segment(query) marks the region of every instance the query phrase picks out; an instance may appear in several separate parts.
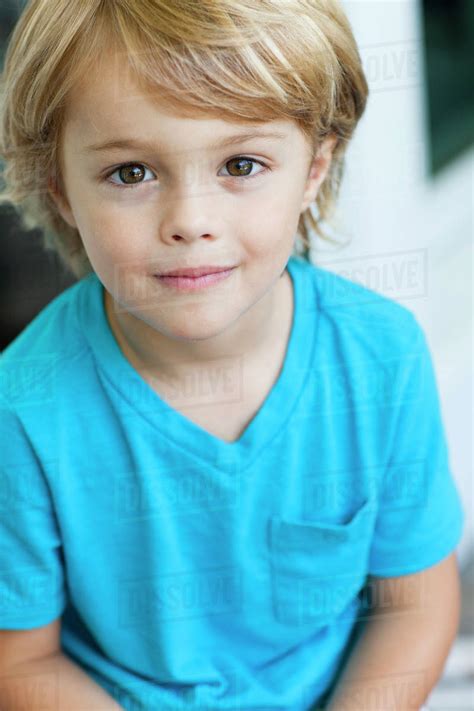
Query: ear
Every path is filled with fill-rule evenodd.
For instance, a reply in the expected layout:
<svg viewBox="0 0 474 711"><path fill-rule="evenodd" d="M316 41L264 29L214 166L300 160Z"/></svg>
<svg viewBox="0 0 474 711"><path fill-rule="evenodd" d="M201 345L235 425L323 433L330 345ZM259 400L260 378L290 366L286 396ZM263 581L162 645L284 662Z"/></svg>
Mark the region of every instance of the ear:
<svg viewBox="0 0 474 711"><path fill-rule="evenodd" d="M337 136L334 134L329 134L319 147L316 157L312 161L310 166L301 208L301 212L304 212L312 202L316 199L320 186L323 182L329 170L331 163L333 151L337 142Z"/></svg>
<svg viewBox="0 0 474 711"><path fill-rule="evenodd" d="M70 206L57 181L50 176L48 180L48 191L58 210L62 218L72 227L77 229L77 225Z"/></svg>

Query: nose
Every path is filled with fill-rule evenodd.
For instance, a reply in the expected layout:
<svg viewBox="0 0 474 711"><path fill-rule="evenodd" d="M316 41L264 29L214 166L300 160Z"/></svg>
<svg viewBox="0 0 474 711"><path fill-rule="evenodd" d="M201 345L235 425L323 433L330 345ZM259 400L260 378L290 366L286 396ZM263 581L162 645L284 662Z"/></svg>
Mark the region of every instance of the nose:
<svg viewBox="0 0 474 711"><path fill-rule="evenodd" d="M162 205L160 231L161 239L167 243L173 243L185 241L191 242L203 237L209 240L217 239L223 234L223 221L219 203L225 198L218 195L218 186L213 188L203 180L200 180L169 192Z"/></svg>

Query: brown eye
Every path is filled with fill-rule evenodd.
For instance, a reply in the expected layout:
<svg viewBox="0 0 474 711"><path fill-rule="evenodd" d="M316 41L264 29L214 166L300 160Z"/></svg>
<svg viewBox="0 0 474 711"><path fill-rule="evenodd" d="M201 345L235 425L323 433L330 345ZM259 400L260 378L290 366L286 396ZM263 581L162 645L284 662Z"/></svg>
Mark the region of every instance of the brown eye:
<svg viewBox="0 0 474 711"><path fill-rule="evenodd" d="M141 164L123 164L114 170L112 173L105 177L105 181L113 187L125 189L130 188L151 182L148 180L143 180L147 172L153 176L152 170ZM111 178L115 175L118 175L121 182L117 182Z"/></svg>
<svg viewBox="0 0 474 711"><path fill-rule="evenodd" d="M121 179L127 184L132 184L139 183L144 176L145 172L144 167L137 164L123 166L117 170Z"/></svg>
<svg viewBox="0 0 474 711"><path fill-rule="evenodd" d="M226 166L233 164L237 166L236 169L236 176L246 176L250 174L252 167L252 163L255 163L251 159L239 157L232 159L226 163Z"/></svg>

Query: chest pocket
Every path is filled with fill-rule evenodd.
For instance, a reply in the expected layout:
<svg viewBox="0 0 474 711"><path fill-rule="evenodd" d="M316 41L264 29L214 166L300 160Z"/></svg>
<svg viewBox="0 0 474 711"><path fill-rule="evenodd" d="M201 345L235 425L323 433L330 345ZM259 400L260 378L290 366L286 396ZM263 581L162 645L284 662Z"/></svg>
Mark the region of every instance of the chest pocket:
<svg viewBox="0 0 474 711"><path fill-rule="evenodd" d="M367 497L347 522L338 524L289 519L274 515L269 517L269 535L272 601L275 618L283 624L321 626L330 622L346 609L350 610L358 604L357 595L365 580L374 520L374 509L371 499Z"/></svg>

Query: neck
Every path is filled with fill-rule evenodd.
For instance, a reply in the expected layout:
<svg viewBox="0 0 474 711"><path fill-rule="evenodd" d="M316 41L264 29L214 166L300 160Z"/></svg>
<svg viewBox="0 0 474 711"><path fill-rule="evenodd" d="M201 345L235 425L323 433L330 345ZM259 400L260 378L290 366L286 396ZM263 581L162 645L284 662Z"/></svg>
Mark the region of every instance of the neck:
<svg viewBox="0 0 474 711"><path fill-rule="evenodd" d="M111 329L124 355L137 370L159 380L164 379L180 382L189 377L190 369L197 370L208 367L215 367L218 360L245 355L245 368L262 366L268 358L268 354L282 338L288 339L291 328L293 310L291 279L286 269L281 276L262 298L223 332L214 337L201 340L172 339L154 329L145 322L126 311L114 309L115 302L109 292L104 288L105 302L105 309Z"/></svg>

